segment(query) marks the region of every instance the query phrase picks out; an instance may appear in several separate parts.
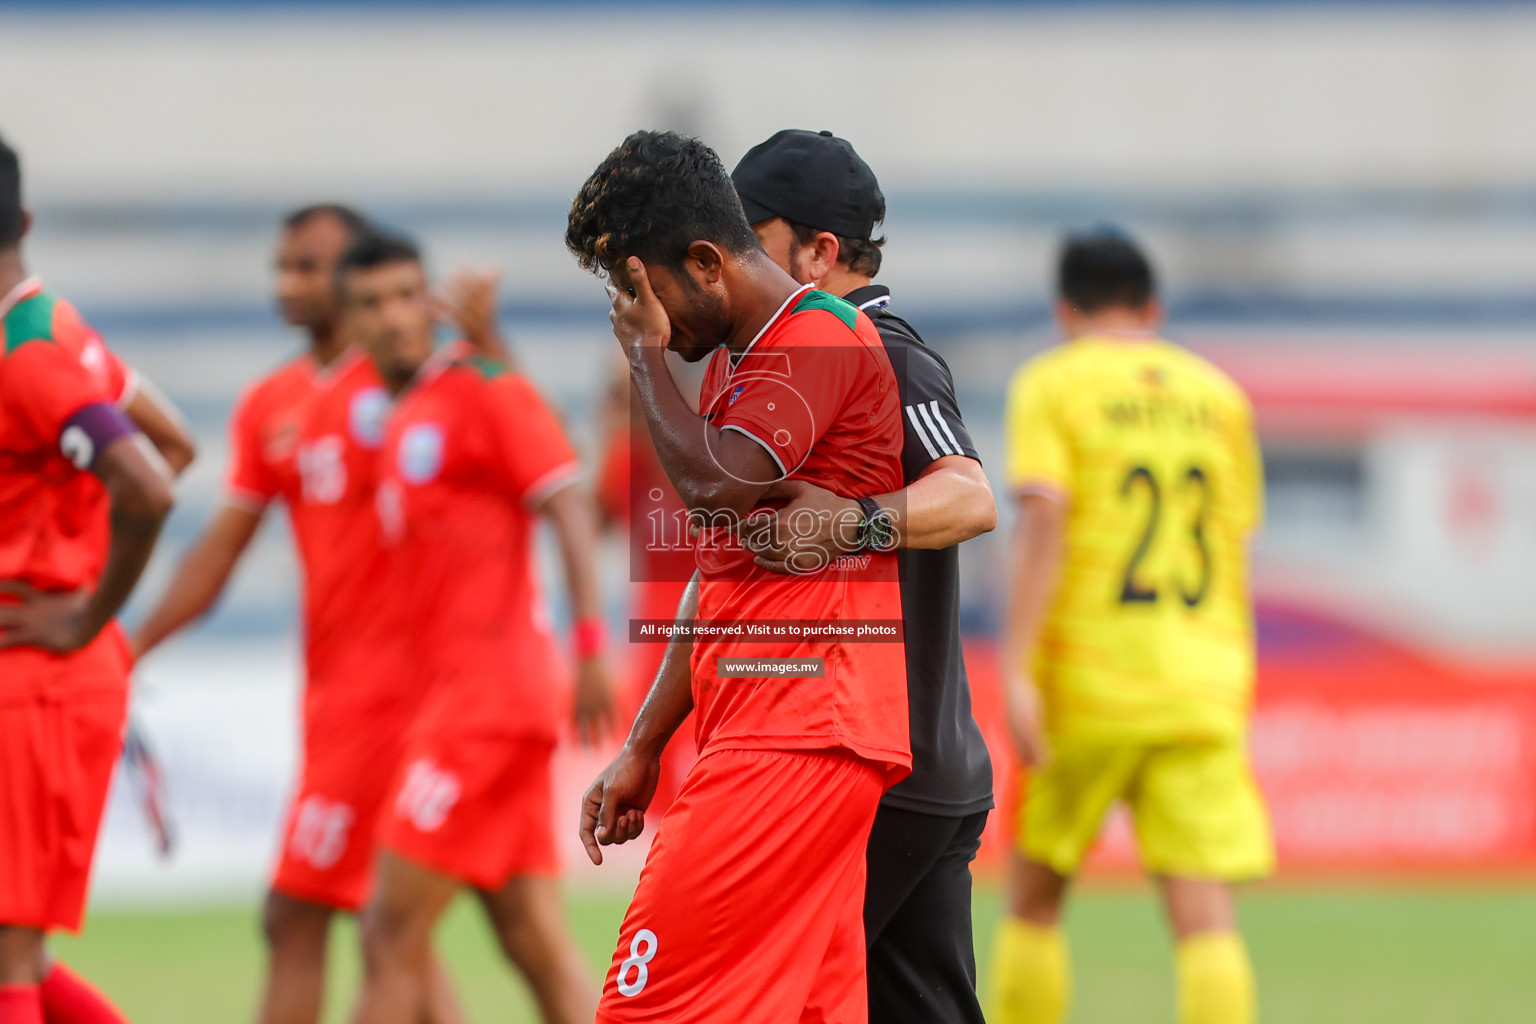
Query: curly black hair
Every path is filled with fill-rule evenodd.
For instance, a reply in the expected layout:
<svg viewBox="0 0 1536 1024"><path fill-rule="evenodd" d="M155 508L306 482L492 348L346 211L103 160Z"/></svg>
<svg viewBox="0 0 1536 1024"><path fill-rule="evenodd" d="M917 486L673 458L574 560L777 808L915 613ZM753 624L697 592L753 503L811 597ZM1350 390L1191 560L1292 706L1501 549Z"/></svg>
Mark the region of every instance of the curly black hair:
<svg viewBox="0 0 1536 1024"><path fill-rule="evenodd" d="M638 131L630 135L602 161L576 194L569 214L565 245L584 269L594 272L607 272L629 256L671 268L682 267L689 245L698 239L712 242L730 254L743 254L759 247L731 181L717 154L700 140L673 132Z"/></svg>

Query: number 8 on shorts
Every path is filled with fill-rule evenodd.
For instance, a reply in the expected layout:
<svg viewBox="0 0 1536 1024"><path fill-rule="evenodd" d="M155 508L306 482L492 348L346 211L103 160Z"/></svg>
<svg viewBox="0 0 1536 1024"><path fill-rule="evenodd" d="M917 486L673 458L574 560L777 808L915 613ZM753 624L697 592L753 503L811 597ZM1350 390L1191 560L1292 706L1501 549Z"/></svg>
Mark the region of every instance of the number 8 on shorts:
<svg viewBox="0 0 1536 1024"><path fill-rule="evenodd" d="M630 957L621 962L616 980L618 990L622 996L631 997L638 995L644 988L648 980L648 965L657 953L658 941L656 935L649 929L641 928L636 933L630 945ZM628 980L631 968L635 971L634 981Z"/></svg>

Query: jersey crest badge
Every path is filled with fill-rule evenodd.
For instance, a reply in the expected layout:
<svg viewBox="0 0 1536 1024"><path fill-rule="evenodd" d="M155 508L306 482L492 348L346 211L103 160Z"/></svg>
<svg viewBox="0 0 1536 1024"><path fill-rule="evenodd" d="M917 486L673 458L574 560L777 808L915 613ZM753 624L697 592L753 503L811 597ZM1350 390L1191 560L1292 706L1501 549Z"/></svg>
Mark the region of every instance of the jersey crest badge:
<svg viewBox="0 0 1536 1024"><path fill-rule="evenodd" d="M419 485L430 481L436 477L441 469L444 437L442 427L434 423L414 424L404 432L400 444L398 458L398 467L402 478L409 483Z"/></svg>
<svg viewBox="0 0 1536 1024"><path fill-rule="evenodd" d="M388 396L382 386L360 390L352 399L349 412L349 425L352 436L360 444L368 448L378 448L382 443L389 404Z"/></svg>
<svg viewBox="0 0 1536 1024"><path fill-rule="evenodd" d="M80 362L98 383L104 385L107 381L107 359L105 347L99 337L92 336L84 343L79 356Z"/></svg>
<svg viewBox="0 0 1536 1024"><path fill-rule="evenodd" d="M264 439L263 456L269 463L279 463L293 456L297 448L300 432L298 423L290 417L267 431Z"/></svg>

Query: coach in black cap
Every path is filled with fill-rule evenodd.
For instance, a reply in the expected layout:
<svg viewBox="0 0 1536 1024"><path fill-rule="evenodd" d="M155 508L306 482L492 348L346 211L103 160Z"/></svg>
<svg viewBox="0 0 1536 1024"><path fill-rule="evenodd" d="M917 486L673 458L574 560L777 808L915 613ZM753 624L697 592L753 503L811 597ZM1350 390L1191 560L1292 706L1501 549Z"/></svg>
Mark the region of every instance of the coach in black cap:
<svg viewBox="0 0 1536 1024"><path fill-rule="evenodd" d="M904 416L904 490L895 494L839 496L797 480L779 485L795 496L780 519L810 508L827 528L818 541L833 554L852 548L859 540L834 535L835 512L858 509L864 518L887 516L900 545L913 771L883 799L870 836L865 912L870 1024L902 1022L983 1022L975 991L970 868L993 800L990 759L972 711L959 628L959 543L995 528L996 510L987 480L960 414L949 368L907 322L889 311L890 291L871 282L880 269L885 200L873 173L848 142L827 132L785 130L750 150L731 174L753 230L771 258L798 280L843 298L873 319L896 370ZM779 531L760 531L756 546L763 563L780 568L787 553L766 543ZM803 550L809 540L796 531L795 548Z"/></svg>
<svg viewBox="0 0 1536 1024"><path fill-rule="evenodd" d="M827 131L816 133L794 129L781 131L748 152L731 175L750 223L754 225L781 218L850 239L868 242L885 215L885 200L873 173L848 142Z"/></svg>

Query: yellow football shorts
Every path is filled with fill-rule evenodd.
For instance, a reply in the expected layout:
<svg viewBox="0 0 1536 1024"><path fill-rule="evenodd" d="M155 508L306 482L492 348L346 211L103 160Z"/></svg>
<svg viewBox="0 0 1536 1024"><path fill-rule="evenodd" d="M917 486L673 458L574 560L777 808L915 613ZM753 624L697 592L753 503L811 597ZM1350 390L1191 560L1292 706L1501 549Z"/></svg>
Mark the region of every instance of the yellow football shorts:
<svg viewBox="0 0 1536 1024"><path fill-rule="evenodd" d="M1052 762L1022 779L1017 844L1021 854L1064 875L1075 874L1099 833L1106 814L1117 800L1124 800L1132 814L1143 866L1150 874L1235 881L1265 877L1274 870L1274 850L1267 812L1250 770L1245 745L1236 741L1153 744L1090 742L1055 738Z"/></svg>

